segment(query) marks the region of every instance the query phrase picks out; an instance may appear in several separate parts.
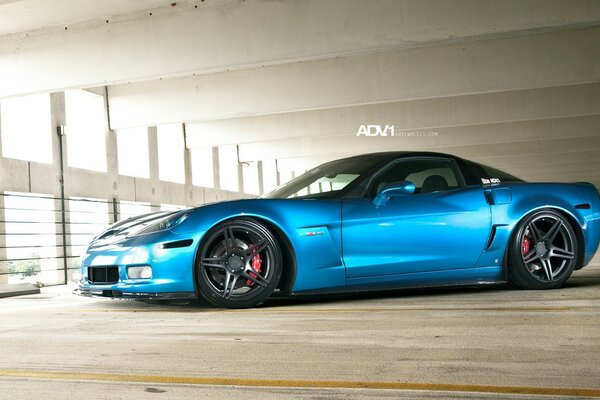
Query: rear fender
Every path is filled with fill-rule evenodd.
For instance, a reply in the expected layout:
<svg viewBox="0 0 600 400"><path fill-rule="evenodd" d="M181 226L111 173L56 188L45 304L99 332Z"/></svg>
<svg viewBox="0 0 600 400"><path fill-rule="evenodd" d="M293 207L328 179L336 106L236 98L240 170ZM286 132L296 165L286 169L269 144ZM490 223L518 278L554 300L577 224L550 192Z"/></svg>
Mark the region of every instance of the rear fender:
<svg viewBox="0 0 600 400"><path fill-rule="evenodd" d="M581 255L578 265L583 266L589 262L598 248L600 216L598 212L593 209L597 201L597 192L591 187L596 194L591 194L589 185L566 184L506 184L507 188L511 191L512 201L507 204L492 205L492 224L495 234L479 263L480 266L491 265L501 262L505 264L506 251L516 227L523 218L532 213L542 209L553 209L564 215L571 223L577 234L579 243L584 250ZM585 203L593 204L589 209L575 207Z"/></svg>

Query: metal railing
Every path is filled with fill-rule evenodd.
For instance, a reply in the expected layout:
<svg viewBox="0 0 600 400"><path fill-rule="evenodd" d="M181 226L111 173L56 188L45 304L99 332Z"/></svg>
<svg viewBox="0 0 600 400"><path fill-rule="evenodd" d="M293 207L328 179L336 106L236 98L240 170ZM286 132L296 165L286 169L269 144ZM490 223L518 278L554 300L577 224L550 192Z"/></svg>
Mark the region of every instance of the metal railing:
<svg viewBox="0 0 600 400"><path fill-rule="evenodd" d="M0 193L0 284L27 282L45 286L63 284L76 277L80 266L79 259L92 238L116 221L141 213L160 210L162 206L119 200L115 198L109 200L69 197L65 198L25 193L8 193Z"/></svg>

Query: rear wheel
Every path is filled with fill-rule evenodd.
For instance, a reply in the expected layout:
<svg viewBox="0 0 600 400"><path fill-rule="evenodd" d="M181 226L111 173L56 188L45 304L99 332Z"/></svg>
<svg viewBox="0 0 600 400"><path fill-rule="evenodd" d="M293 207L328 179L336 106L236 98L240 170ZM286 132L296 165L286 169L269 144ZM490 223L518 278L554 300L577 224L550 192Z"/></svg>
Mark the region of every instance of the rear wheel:
<svg viewBox="0 0 600 400"><path fill-rule="evenodd" d="M554 210L541 210L525 218L519 225L509 249L509 284L517 288L534 289L549 289L561 287L571 274L577 262L578 248L576 236L572 226L564 216Z"/></svg>
<svg viewBox="0 0 600 400"><path fill-rule="evenodd" d="M252 219L235 219L219 225L208 232L201 249L197 267L198 283L201 297L213 305L220 307L235 308L244 308L253 307L264 301L275 289L280 279L282 271L282 257L280 248L274 235L263 225Z"/></svg>

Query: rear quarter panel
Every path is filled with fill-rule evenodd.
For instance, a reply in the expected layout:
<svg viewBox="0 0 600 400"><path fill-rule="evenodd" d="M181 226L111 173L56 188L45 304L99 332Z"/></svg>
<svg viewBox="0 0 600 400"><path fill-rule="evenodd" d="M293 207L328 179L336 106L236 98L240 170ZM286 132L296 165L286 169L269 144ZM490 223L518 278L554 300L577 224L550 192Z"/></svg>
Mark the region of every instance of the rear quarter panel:
<svg viewBox="0 0 600 400"><path fill-rule="evenodd" d="M490 188L506 187L510 190L512 199L509 203L492 206L492 224L499 226L498 231L500 243L495 244L498 251L494 256L502 259L504 255L499 252L505 252L511 236L520 220L530 213L543 208L552 208L566 215L580 232L584 241L585 249L581 266L587 265L597 250L600 239L600 201L597 190L591 184L543 183L508 183L491 186ZM575 207L581 204L591 204L590 209Z"/></svg>

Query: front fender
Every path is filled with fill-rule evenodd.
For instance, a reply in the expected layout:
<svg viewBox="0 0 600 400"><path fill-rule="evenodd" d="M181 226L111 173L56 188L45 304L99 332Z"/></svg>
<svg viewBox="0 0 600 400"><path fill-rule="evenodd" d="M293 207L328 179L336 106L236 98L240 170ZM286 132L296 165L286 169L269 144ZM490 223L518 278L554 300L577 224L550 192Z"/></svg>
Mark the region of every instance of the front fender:
<svg viewBox="0 0 600 400"><path fill-rule="evenodd" d="M219 203L196 208L184 222L173 229L176 234L188 234L194 232L206 232L216 225L228 220L241 217L263 220L276 227L286 236L296 257L297 271L293 291L300 291L327 288L342 287L346 285L345 269L342 262L341 251L341 200L252 199Z"/></svg>

